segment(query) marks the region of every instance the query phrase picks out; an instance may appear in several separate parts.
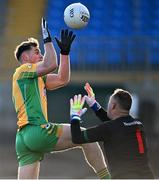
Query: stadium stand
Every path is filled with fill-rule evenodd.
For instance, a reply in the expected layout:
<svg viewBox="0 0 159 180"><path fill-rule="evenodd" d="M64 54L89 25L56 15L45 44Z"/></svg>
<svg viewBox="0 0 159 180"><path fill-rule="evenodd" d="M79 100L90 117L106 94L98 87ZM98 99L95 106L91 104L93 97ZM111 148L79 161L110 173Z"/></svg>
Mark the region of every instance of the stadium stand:
<svg viewBox="0 0 159 180"><path fill-rule="evenodd" d="M85 29L80 30L75 30L77 37L76 43L74 43L73 50L71 53L72 57L72 63L75 70L87 68L96 66L95 70L109 70L114 69L123 70L127 69L132 70L142 70L147 68L147 63L154 70L159 65L158 54L159 40L158 36L159 30L158 20L159 14L159 2L156 0L151 1L147 0L128 0L130 1L122 0L102 0L98 1L94 0L89 1L85 0L81 0L80 2L86 5L90 11L91 17L89 24ZM46 15L50 25L50 29L52 30L52 34L56 34L61 28L66 27L63 20L63 12L66 6L74 2L68 0L63 2L62 0L48 0L47 12Z"/></svg>

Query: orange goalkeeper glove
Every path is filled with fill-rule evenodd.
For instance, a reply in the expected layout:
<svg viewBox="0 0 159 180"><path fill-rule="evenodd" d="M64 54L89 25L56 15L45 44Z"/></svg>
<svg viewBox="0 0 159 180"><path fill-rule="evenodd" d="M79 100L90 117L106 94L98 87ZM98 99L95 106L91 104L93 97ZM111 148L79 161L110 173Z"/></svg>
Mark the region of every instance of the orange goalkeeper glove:
<svg viewBox="0 0 159 180"><path fill-rule="evenodd" d="M85 91L86 89L87 95L85 95L85 99L89 107L91 107L94 111L98 111L101 107L99 103L96 101L95 97L95 93L94 93L92 88L89 83L86 83L84 87Z"/></svg>

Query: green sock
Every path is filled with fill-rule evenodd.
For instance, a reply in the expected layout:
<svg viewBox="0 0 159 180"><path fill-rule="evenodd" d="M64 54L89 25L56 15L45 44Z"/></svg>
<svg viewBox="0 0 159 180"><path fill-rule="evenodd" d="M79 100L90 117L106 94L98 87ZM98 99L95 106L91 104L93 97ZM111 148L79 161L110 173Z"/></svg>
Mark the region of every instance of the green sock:
<svg viewBox="0 0 159 180"><path fill-rule="evenodd" d="M101 179L110 179L110 176L108 171L107 168L102 169L101 171L97 172L98 177Z"/></svg>

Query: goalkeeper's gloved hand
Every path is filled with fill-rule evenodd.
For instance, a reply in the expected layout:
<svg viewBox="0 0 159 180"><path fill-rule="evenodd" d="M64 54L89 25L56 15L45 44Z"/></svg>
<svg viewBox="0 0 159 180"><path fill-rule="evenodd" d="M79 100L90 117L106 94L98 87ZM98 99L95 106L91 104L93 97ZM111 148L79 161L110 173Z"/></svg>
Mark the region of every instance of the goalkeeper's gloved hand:
<svg viewBox="0 0 159 180"><path fill-rule="evenodd" d="M63 55L68 55L70 51L71 45L76 36L77 35L73 34L73 31L68 31L68 29L64 30L61 30L61 38L59 41L55 36L55 39L61 51L59 52Z"/></svg>
<svg viewBox="0 0 159 180"><path fill-rule="evenodd" d="M92 88L89 83L86 83L84 87L85 91L86 89L87 95L85 95L85 99L89 107L91 107L94 111L98 111L101 107L99 103L96 101L95 97L95 93L94 93Z"/></svg>
<svg viewBox="0 0 159 180"><path fill-rule="evenodd" d="M43 18L42 19L41 26L42 30L43 40L44 44L48 42L52 42L52 40L49 32L48 27L47 21Z"/></svg>
<svg viewBox="0 0 159 180"><path fill-rule="evenodd" d="M70 100L70 113L71 121L74 120L81 120L81 116L87 111L87 108L83 108L84 102L85 102L85 98L83 96L83 99L80 93L79 95L75 95L73 99L72 97Z"/></svg>

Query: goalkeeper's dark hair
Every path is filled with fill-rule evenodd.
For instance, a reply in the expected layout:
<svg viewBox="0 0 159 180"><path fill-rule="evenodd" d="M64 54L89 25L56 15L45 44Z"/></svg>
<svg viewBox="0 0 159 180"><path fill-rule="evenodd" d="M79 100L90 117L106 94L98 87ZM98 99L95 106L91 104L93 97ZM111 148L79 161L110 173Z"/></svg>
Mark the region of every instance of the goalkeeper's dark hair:
<svg viewBox="0 0 159 180"><path fill-rule="evenodd" d="M21 61L21 56L24 51L31 50L32 47L39 47L39 45L38 41L34 38L28 38L28 40L23 42L17 46L14 52L15 57L20 63Z"/></svg>
<svg viewBox="0 0 159 180"><path fill-rule="evenodd" d="M112 95L117 102L118 102L120 107L125 110L128 110L129 111L131 107L132 103L132 98L131 94L127 91L122 89L116 89Z"/></svg>

